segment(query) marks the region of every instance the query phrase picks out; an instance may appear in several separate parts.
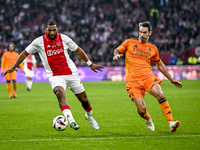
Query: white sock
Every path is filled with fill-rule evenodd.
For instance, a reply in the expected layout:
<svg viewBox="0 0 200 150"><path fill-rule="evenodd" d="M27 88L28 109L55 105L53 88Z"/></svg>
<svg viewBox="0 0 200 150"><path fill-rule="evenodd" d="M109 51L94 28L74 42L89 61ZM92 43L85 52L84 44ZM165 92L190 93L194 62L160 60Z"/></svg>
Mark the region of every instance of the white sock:
<svg viewBox="0 0 200 150"><path fill-rule="evenodd" d="M64 109L62 112L69 122L71 125L71 122L75 122L74 118L73 117L70 109Z"/></svg>
<svg viewBox="0 0 200 150"><path fill-rule="evenodd" d="M88 118L91 118L93 114L92 111L93 110L89 111L85 111L87 115Z"/></svg>
<svg viewBox="0 0 200 150"><path fill-rule="evenodd" d="M28 80L26 80L26 85L28 89Z"/></svg>
<svg viewBox="0 0 200 150"><path fill-rule="evenodd" d="M29 86L30 90L32 87L32 83L33 83L31 79L29 82Z"/></svg>
<svg viewBox="0 0 200 150"><path fill-rule="evenodd" d="M32 80L26 80L27 88L31 89L32 85Z"/></svg>

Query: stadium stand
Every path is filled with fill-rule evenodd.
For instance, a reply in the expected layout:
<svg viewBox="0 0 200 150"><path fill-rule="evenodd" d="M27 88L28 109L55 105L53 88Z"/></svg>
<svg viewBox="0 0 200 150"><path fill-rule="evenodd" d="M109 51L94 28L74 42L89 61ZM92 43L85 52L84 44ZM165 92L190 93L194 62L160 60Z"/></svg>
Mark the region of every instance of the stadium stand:
<svg viewBox="0 0 200 150"><path fill-rule="evenodd" d="M146 0L71 0L64 1L60 0L0 0L0 57L6 50L7 43L13 41L17 46L17 52L21 52L34 38L43 34L44 33L45 23L49 18L54 18L59 23L59 31L68 35L81 47L89 54L91 60L96 63L100 63L107 66L124 65L124 60L122 59L115 62L112 60L113 54L113 50L126 38L138 36L138 23L142 21L150 20L153 26L153 34L150 40L153 43L159 48L160 53L169 53L173 52L177 55L183 52L188 48L200 45L200 0L175 0L171 1L167 0L156 0L152 1ZM75 54L70 53L72 59L75 60L76 65L83 66L84 64ZM39 66L42 61L38 60ZM35 59L39 59L37 54Z"/></svg>

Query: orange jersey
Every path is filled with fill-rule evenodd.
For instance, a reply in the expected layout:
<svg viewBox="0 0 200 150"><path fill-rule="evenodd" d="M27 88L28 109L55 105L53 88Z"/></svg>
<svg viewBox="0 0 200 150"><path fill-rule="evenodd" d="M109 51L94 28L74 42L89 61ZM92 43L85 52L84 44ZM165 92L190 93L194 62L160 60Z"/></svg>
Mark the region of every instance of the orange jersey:
<svg viewBox="0 0 200 150"><path fill-rule="evenodd" d="M7 51L9 52L5 52L2 57L1 60L1 72L2 74L4 69L5 71L11 68L14 64L19 55L18 53L14 52ZM22 71L24 71L24 68L22 63L19 65Z"/></svg>
<svg viewBox="0 0 200 150"><path fill-rule="evenodd" d="M126 81L142 80L147 78L151 76L153 74L151 70L150 62L151 58L154 62L159 62L160 60L159 54L158 50L156 46L150 43L143 43L137 39L135 39L131 38L133 39L128 39L123 42L117 49L118 49L120 53L122 53L126 52L125 61L126 72L125 75Z"/></svg>

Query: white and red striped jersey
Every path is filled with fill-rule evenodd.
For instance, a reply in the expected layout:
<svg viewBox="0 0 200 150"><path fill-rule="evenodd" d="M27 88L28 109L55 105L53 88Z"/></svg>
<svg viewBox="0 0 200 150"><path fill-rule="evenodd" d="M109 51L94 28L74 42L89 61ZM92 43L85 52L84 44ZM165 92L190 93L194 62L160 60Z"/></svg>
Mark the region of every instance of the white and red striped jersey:
<svg viewBox="0 0 200 150"><path fill-rule="evenodd" d="M27 46L25 50L29 53L31 53L38 52L41 59L43 65L46 71L46 74L49 79L51 76L70 75L76 72L78 72L76 67L74 63L69 57L67 49L68 50L75 51L78 47L78 46L72 39L65 35L58 33L55 39L54 40L50 40L48 36L46 34L35 39L31 44Z"/></svg>
<svg viewBox="0 0 200 150"><path fill-rule="evenodd" d="M33 70L33 64L36 64L37 62L34 55L30 54L30 56L29 54L23 62L24 66L24 70L25 69Z"/></svg>

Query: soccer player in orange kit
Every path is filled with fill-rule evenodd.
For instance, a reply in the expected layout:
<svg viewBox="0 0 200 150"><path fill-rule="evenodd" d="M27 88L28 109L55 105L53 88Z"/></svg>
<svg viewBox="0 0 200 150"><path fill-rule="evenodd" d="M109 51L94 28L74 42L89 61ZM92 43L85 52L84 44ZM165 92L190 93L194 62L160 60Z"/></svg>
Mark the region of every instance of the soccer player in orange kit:
<svg viewBox="0 0 200 150"><path fill-rule="evenodd" d="M13 43L9 43L8 46L8 51L4 53L1 59L1 76L3 76L3 71L6 71L13 66L15 62L19 55L17 52L14 52L15 48L15 44ZM9 94L9 98L13 98L12 97L16 98L17 96L16 91L17 87L16 76L16 72L12 72L14 73L8 73L5 77L5 79L7 83L7 90ZM24 68L22 63L19 65L22 71L24 72ZM13 84L13 93L12 93L10 80L12 80Z"/></svg>
<svg viewBox="0 0 200 150"><path fill-rule="evenodd" d="M152 73L150 64L150 60L154 61L157 67L161 72L162 74L166 76L169 81L177 87L179 88L183 87L181 83L173 78L168 72L165 65L161 60L159 56L159 52L156 46L149 42L148 43L149 37L152 33L152 27L149 21L139 23L139 38L137 39L132 38L126 40L118 47L114 50L114 54L113 61L123 56L123 53L126 52L125 63L126 71L125 75L126 83L126 88L130 98L135 104L137 108L138 113L141 117L145 119L147 127L152 131L154 131L155 127L151 117L147 111L145 101L144 103L145 90L157 99L160 105L160 107L168 123L171 132L175 132L180 123L179 121L173 121L173 118L170 106L165 97L163 93L160 85L162 81L158 78Z"/></svg>

